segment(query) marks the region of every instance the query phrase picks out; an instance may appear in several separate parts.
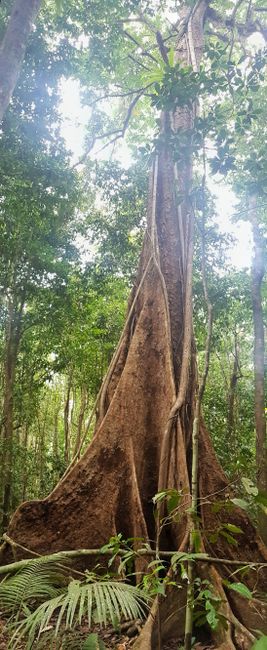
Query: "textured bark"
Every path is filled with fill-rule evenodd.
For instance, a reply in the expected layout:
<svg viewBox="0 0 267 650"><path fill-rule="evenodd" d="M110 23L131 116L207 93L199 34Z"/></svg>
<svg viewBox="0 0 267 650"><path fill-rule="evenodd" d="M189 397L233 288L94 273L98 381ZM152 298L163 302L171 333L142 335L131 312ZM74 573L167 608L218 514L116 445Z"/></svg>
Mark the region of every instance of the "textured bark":
<svg viewBox="0 0 267 650"><path fill-rule="evenodd" d="M7 108L18 80L26 49L28 38L41 4L41 0L15 0L10 18L2 41L0 47L0 123L2 119Z"/></svg>
<svg viewBox="0 0 267 650"><path fill-rule="evenodd" d="M150 178L148 206L148 225L141 256L137 280L130 299L128 314L120 342L102 387L98 405L98 422L93 440L83 456L46 499L22 504L13 517L9 530L9 536L32 550L42 553L83 547L98 548L112 536L121 533L125 537L155 540L157 535L152 498L159 489L174 488L182 491L179 522L172 522L164 528L159 540L160 549L187 550L191 523L187 510L191 503L192 427L195 415L195 402L197 383L195 348L192 331L192 295L193 210L190 197L191 169L191 156L178 171L168 145L168 133L179 128L188 129L192 124L194 112L184 108L173 115L165 114L162 118L162 128L167 140L155 160ZM266 551L247 515L239 509L213 511L211 504L229 493L228 482L217 460L204 422L200 417L199 432L199 466L198 481L199 511L203 549L215 556L262 562L266 555ZM251 606L250 611L223 587L222 576L228 577L228 567L215 568L200 565L196 568L199 576L209 578L222 597L222 608L228 620L227 630L218 632L216 639L221 648L250 647L252 634L245 627L265 628L259 612ZM158 643L158 626L156 620L159 614L162 640L183 635L185 590L169 590L167 598L155 604L135 647L144 650L154 650ZM186 37L179 42L177 56L183 60L199 62L202 50L203 17L207 6L203 0L194 15ZM211 543L210 533L219 529L223 522L233 523L243 530L240 547L231 546L221 534ZM263 573L250 572L247 582L252 588L263 589L266 584ZM175 189L178 184L185 198L177 209ZM136 571L143 570L147 564L141 557L136 563ZM7 560L9 551L5 547L3 561ZM241 646L240 635L246 639Z"/></svg>
<svg viewBox="0 0 267 650"><path fill-rule="evenodd" d="M260 229L258 221L257 206L257 198L253 195L250 199L249 208L250 219L252 224L254 248L254 253L252 265L252 299L254 334L254 376L255 400L256 451L257 471L257 484L259 491L267 493L267 447L266 428L265 405L265 371L264 366L265 356L265 344L262 299L262 284L265 272L264 256L265 258L264 241ZM267 545L267 515L259 509L259 524L262 537Z"/></svg>

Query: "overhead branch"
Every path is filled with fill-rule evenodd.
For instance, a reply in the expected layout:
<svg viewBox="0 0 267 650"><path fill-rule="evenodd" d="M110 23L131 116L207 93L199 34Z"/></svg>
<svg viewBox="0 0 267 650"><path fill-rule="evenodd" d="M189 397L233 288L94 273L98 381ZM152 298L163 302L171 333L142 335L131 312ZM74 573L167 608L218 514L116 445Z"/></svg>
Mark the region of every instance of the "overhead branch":
<svg viewBox="0 0 267 650"><path fill-rule="evenodd" d="M251 20L251 12L247 12L247 17L244 22L238 21L236 19L238 9L245 0L238 0L240 1L236 4L231 16L226 18L216 10L211 7L208 8L207 13L207 18L214 24L222 28L222 27L233 30L235 29L240 37L245 38L250 36L254 33L261 33L264 39L267 41L267 26L261 23L258 19L254 20Z"/></svg>
<svg viewBox="0 0 267 650"><path fill-rule="evenodd" d="M155 62L158 63L157 59L146 49L144 49L141 43L133 36L126 30L123 30L123 33L141 50L142 54L143 55L148 57Z"/></svg>
<svg viewBox="0 0 267 650"><path fill-rule="evenodd" d="M137 60L132 54L128 54L128 58L132 60L134 63L138 65L144 69L148 71L150 71L150 70L144 63Z"/></svg>
<svg viewBox="0 0 267 650"><path fill-rule="evenodd" d="M206 32L208 36L214 36L220 40L225 43L229 43L229 41L228 37L224 34L220 32L217 32L211 29L207 29Z"/></svg>
<svg viewBox="0 0 267 650"><path fill-rule="evenodd" d="M123 98L128 97L142 93L143 93L153 84L151 83L150 83L145 86L141 88L130 90L126 92L120 93L116 92L112 93L106 93L106 94L96 98L91 102L89 104L91 107L98 103L107 99L116 98Z"/></svg>
<svg viewBox="0 0 267 650"><path fill-rule="evenodd" d="M143 94L143 88L134 98L131 102L128 108L125 119L121 128L111 130L103 134L97 135L93 137L91 142L89 146L86 150L82 157L74 164L72 168L75 168L84 162L98 140L102 140L108 138L112 138L100 148L97 153L101 152L107 147L115 143L119 139L123 138L127 129L128 128L132 113L137 103Z"/></svg>

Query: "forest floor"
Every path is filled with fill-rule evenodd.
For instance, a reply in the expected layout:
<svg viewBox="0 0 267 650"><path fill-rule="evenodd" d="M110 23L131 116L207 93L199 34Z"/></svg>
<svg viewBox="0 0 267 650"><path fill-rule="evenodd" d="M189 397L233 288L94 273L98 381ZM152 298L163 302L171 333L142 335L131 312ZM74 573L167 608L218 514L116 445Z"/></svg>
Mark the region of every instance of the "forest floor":
<svg viewBox="0 0 267 650"><path fill-rule="evenodd" d="M134 627L136 623L139 627L139 622L132 621L128 628L123 632L116 632L112 626L101 630L97 625L92 631L98 634L105 644L107 650L130 650L138 636L134 632ZM76 650L82 643L89 634L88 626L86 624L75 629L75 631L71 631L64 635L64 641L62 641L62 650ZM8 633L6 627L6 621L0 618L0 650L13 650L8 643ZM171 640L162 646L162 650L179 650L183 648L183 644L182 639L180 643L176 640ZM194 647L197 650L214 650L214 646L208 645L201 643L196 643ZM51 640L46 643L45 639L41 640L36 648L44 650L51 647ZM16 650L25 650L26 646L26 642L21 642L16 646Z"/></svg>

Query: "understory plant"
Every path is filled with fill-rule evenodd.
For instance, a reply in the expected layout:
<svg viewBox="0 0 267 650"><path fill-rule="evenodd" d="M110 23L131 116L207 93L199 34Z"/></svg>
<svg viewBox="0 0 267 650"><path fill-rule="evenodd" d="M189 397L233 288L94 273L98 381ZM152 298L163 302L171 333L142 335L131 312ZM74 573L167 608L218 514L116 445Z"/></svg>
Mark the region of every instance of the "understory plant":
<svg viewBox="0 0 267 650"><path fill-rule="evenodd" d="M89 629L95 625L106 627L110 622L114 627L118 627L121 620L142 618L146 611L149 598L140 588L106 575L99 575L94 572L78 572L69 566L65 566L67 560L63 554L58 554L54 560L43 557L35 559L13 576L8 576L0 585L0 606L2 611L8 618L7 628L10 635L9 648L16 649L22 639L26 639L26 649L48 647L50 642L52 648L65 647L62 638L66 631L72 631L85 620ZM76 636L76 641L67 646L87 650L102 650L103 644L96 634L92 633L85 641ZM69 577L70 572L80 577Z"/></svg>

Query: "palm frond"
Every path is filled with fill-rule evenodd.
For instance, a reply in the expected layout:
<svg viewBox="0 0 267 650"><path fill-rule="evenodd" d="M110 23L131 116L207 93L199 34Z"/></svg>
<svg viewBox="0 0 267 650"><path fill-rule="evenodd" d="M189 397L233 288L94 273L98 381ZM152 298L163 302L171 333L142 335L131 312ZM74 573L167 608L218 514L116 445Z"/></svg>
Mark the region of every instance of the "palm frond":
<svg viewBox="0 0 267 650"><path fill-rule="evenodd" d="M134 619L143 617L147 608L147 598L139 588L128 584L111 580L107 580L92 582L82 582L78 580L72 580L64 592L40 604L38 608L17 625L17 629L12 636L11 643L12 650L16 648L23 636L27 638L27 650L31 648L35 638L39 638L42 633L47 629L55 615L58 618L52 635L57 636L61 627L70 628L77 624L81 624L82 618L87 615L89 628L95 622L106 627L108 622L116 623L123 618L130 618Z"/></svg>

